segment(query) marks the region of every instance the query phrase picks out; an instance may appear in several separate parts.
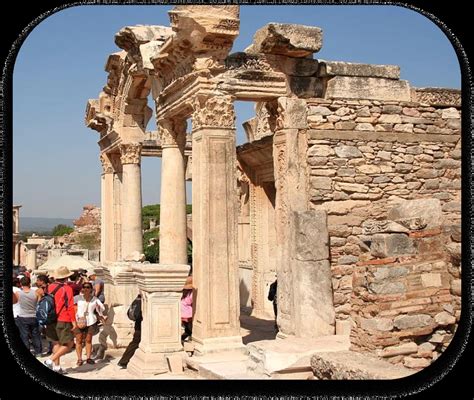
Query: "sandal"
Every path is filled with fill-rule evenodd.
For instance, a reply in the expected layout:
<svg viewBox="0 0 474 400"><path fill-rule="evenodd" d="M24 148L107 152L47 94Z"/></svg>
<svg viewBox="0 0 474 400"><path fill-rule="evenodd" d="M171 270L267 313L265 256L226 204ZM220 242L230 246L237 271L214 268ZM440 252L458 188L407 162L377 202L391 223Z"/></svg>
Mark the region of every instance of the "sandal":
<svg viewBox="0 0 474 400"><path fill-rule="evenodd" d="M82 360L78 360L76 363L77 366L79 366L83 365L84 361Z"/></svg>
<svg viewBox="0 0 474 400"><path fill-rule="evenodd" d="M86 360L87 365L88 364L95 364L95 361L89 358Z"/></svg>

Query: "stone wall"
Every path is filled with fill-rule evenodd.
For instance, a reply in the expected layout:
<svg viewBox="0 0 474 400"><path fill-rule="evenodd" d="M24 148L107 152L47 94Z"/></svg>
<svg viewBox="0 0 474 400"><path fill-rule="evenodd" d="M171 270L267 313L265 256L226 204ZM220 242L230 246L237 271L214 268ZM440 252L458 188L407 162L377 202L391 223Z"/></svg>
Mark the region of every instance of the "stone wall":
<svg viewBox="0 0 474 400"><path fill-rule="evenodd" d="M336 311L336 334L350 334L354 349L374 351L394 362L402 362L408 367L419 368L427 365L450 341L460 309L460 190L461 186L460 115L458 107L436 106L411 102L309 99L308 104L308 165L310 176L310 208L327 210L334 299Z"/></svg>

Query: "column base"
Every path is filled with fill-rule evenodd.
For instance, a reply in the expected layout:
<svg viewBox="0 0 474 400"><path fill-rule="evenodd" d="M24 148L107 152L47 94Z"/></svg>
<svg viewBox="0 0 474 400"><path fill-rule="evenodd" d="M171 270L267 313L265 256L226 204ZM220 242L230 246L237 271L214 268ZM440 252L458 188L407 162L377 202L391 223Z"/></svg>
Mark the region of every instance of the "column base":
<svg viewBox="0 0 474 400"><path fill-rule="evenodd" d="M241 336L230 336L228 337L221 337L201 339L197 339L193 337L193 342L195 345L194 352L194 356L199 356L207 354L212 353L227 351L240 351L245 352L247 347L243 344Z"/></svg>
<svg viewBox="0 0 474 400"><path fill-rule="evenodd" d="M174 355L172 356L179 355L184 359L184 351L169 353L146 353L139 347L127 366L127 370L132 374L138 377L144 378L165 373L172 372L168 363L167 356Z"/></svg>
<svg viewBox="0 0 474 400"><path fill-rule="evenodd" d="M294 335L289 335L284 333L280 331L279 330L276 336L276 339L285 339L291 336L294 337Z"/></svg>

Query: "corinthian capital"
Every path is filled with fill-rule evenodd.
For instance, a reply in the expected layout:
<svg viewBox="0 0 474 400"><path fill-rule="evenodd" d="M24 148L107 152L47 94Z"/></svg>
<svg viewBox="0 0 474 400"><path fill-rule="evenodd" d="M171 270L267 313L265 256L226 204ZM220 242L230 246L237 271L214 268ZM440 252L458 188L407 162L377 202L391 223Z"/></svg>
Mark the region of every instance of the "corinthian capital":
<svg viewBox="0 0 474 400"><path fill-rule="evenodd" d="M234 97L227 95L223 96L203 97L196 96L194 101L193 126L197 128L207 127L220 128L227 128L231 129L235 128L235 115L233 103Z"/></svg>
<svg viewBox="0 0 474 400"><path fill-rule="evenodd" d="M122 164L140 164L141 156L141 147L142 147L140 143L130 143L128 144L121 144L120 147L121 157L120 159Z"/></svg>
<svg viewBox="0 0 474 400"><path fill-rule="evenodd" d="M108 174L113 173L113 167L111 162L109 158L105 153L101 153L100 156L100 161L102 165L102 173L104 174Z"/></svg>
<svg viewBox="0 0 474 400"><path fill-rule="evenodd" d="M159 121L158 126L159 135L162 147L179 147L184 149L184 147L186 140L186 120L182 119L165 119Z"/></svg>

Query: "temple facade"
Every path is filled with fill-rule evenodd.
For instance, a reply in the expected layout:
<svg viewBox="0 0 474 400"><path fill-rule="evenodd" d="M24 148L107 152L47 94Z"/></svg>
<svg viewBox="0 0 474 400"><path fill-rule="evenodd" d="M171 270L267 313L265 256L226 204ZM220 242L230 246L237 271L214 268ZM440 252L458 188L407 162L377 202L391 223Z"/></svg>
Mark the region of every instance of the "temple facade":
<svg viewBox="0 0 474 400"><path fill-rule="evenodd" d="M429 365L448 346L460 318L460 202L461 140L460 91L449 89L414 88L400 77L399 66L359 64L319 60L313 56L322 46L321 28L277 23L268 24L256 32L253 43L241 53L229 54L240 25L238 6L175 6L170 12L170 26L126 26L115 35L115 42L122 50L107 57L108 81L97 99L87 102L85 124L98 132L102 171L101 261L100 274L106 278L106 296L114 318L108 334L116 346L126 344L131 329L124 313L139 290L143 296L143 337L129 368L141 377L167 370L166 357L181 352L179 299L189 270L186 253L187 231L185 179L192 180L192 219L194 302L193 342L195 356L231 349L243 349L239 320L241 311L257 317L272 317L274 308L267 298L269 284L278 279L278 339L347 335L354 350L371 353L415 370ZM162 157L161 182L160 264L142 263L136 255L142 252L141 156ZM255 103L255 116L244 124L248 142L236 148L235 101L249 101ZM145 131L153 112L146 103L151 95L155 106L157 131Z"/></svg>

